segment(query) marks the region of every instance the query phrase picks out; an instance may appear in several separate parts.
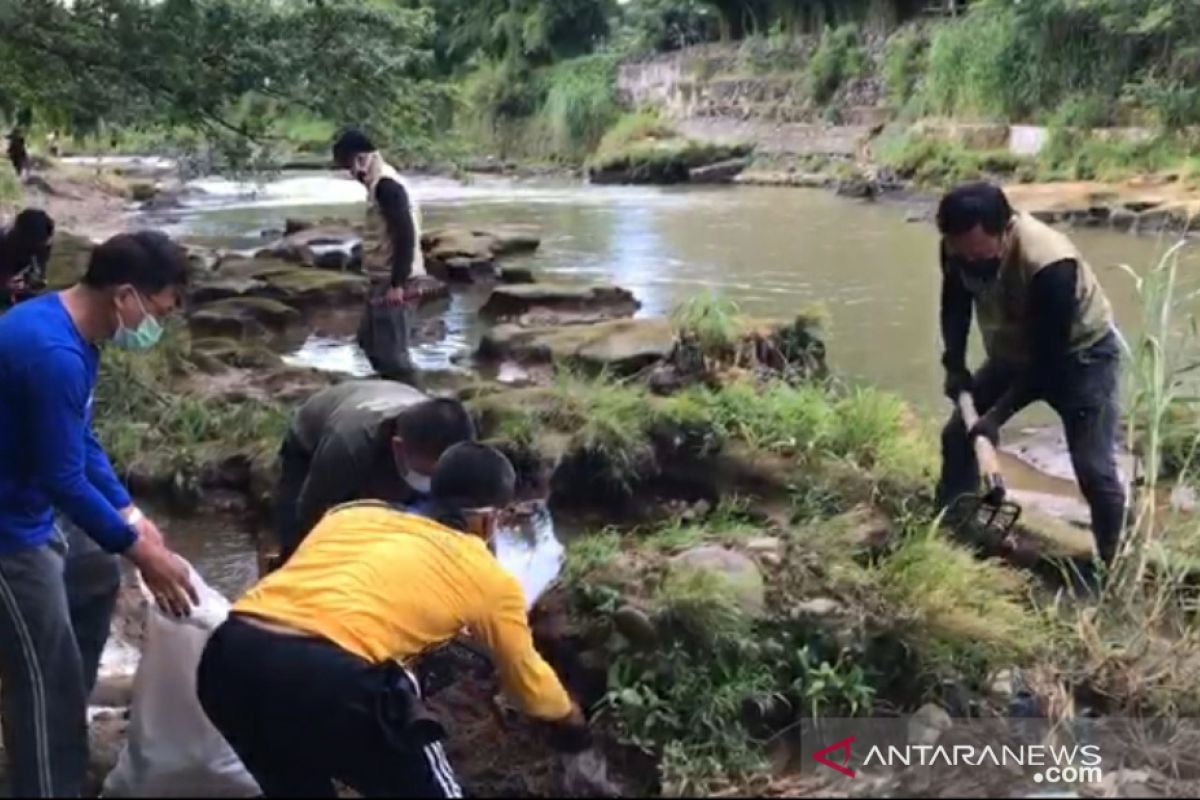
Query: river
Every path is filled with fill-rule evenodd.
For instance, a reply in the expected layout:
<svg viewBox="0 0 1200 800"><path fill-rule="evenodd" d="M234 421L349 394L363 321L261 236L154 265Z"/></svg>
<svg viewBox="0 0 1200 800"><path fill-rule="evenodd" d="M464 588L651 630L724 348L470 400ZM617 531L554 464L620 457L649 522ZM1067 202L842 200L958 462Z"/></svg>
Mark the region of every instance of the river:
<svg viewBox="0 0 1200 800"><path fill-rule="evenodd" d="M561 180L515 180L479 176L466 184L439 177L411 181L423 207L426 229L448 224L474 226L516 223L535 226L544 238L541 248L524 262L546 281L610 281L632 290L642 303L641 316L662 316L697 292L713 289L734 300L745 314L781 318L818 303L831 313L830 363L843 378L895 390L924 411L940 411L937 239L932 223L907 223L905 208L896 202L863 203L820 190L760 187L593 187ZM282 229L286 218L359 217L366 192L355 182L330 175L289 177L257 187L220 180L201 180L194 185L206 192L174 215L166 227L204 242L248 249L263 244L262 231ZM1071 233L1111 296L1120 326L1130 332L1140 315L1133 283L1117 265L1126 263L1141 271L1154 263L1168 241L1090 228ZM478 336L471 311L480 298L469 294L453 303L445 341L421 345L421 363L436 367L471 349ZM315 338L297 354L301 361L344 371L363 372L369 369L344 334L343 339Z"/></svg>
<svg viewBox="0 0 1200 800"><path fill-rule="evenodd" d="M931 222L906 222L906 208L897 202L862 203L819 190L746 187L591 187L572 181L479 177L465 183L443 178L417 178L410 182L421 203L427 229L444 225L478 226L515 223L536 226L542 237L542 248L522 261L544 280L612 282L632 290L642 303L641 316L662 316L696 293L710 288L733 299L745 314L784 318L816 303L829 310L829 362L840 377L897 391L929 417L945 413L939 362L937 236ZM335 175L304 173L257 185L210 178L191 184L199 191L180 208L148 216L147 221L200 244L252 250L264 244L264 231L280 231L288 218L356 217L362 214L365 192L357 183ZM1153 264L1169 242L1110 231L1080 229L1072 234L1110 294L1120 326L1130 334L1140 317L1132 280L1116 265L1124 263L1141 270ZM248 532L215 537L201 529L212 522L170 522L183 550L232 595L253 580L253 557L247 553ZM353 342L354 313L324 318L307 341L293 343L289 361L362 376L371 370ZM426 368L450 368L473 350L480 331L475 311L485 294L475 291L456 294L448 311L445 337L418 346L417 361ZM534 595L555 573L562 553L546 518L531 533L501 539L502 557ZM1012 463L1019 487L1075 496L1071 483L1052 480ZM1037 424L1054 419L1047 409L1034 407L1016 421ZM1197 253L1188 253L1188 271L1194 273Z"/></svg>

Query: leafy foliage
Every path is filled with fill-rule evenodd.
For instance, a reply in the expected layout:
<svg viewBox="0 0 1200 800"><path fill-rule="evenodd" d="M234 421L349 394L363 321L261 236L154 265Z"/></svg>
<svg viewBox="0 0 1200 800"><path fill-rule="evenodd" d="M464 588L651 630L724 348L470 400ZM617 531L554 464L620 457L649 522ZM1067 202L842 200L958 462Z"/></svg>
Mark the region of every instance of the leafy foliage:
<svg viewBox="0 0 1200 800"><path fill-rule="evenodd" d="M0 76L0 97L9 108L30 110L37 121L71 132L94 131L103 123L136 127L186 125L202 129L209 137L268 140L272 113L239 113L238 105L249 97L260 103L280 103L288 109L306 109L325 118L362 124L386 134L401 130L412 136L430 130L437 89L428 79L431 26L427 12L353 0L298 0L282 4L265 0L79 0L69 5L49 0L0 0L0 60L7 66Z"/></svg>

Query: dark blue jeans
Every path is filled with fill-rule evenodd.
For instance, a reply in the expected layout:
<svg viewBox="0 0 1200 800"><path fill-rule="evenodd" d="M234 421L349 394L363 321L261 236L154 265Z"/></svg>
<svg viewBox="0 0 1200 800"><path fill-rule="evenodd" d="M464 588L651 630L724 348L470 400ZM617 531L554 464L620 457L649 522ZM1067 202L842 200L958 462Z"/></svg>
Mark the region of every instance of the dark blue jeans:
<svg viewBox="0 0 1200 800"><path fill-rule="evenodd" d="M1074 470L1082 493L1090 506L1093 532L1098 553L1105 563L1110 563L1116 554L1124 519L1126 498L1116 464L1116 441L1119 422L1118 383L1120 357L1115 335L1111 334L1094 347L1066 358L1049 382L1029 401L1044 400L1055 410L1062 420ZM961 417L956 410L942 432L942 470L937 496L939 507L944 508L961 495L975 493L978 487L978 466ZM987 361L974 377L973 395L978 413L985 414L1014 383L1018 372L1013 366L996 361Z"/></svg>

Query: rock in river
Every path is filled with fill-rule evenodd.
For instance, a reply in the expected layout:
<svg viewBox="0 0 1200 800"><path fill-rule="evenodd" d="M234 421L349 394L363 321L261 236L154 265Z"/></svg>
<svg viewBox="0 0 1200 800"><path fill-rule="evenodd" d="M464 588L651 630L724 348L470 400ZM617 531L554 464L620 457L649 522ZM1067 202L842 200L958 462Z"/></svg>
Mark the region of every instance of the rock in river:
<svg viewBox="0 0 1200 800"><path fill-rule="evenodd" d="M485 333L479 349L479 356L487 361L509 359L525 363L548 363L560 360L595 369L608 369L617 374L630 374L670 356L675 344L675 332L668 321L659 319L618 320L586 325L537 328L524 328L514 325L501 325Z"/></svg>
<svg viewBox="0 0 1200 800"><path fill-rule="evenodd" d="M557 314L582 314L594 319L600 317L611 319L632 316L641 305L628 290L613 285L581 286L546 283L542 284L498 286L481 310L481 314L495 318L510 319L537 312L551 312Z"/></svg>
<svg viewBox="0 0 1200 800"><path fill-rule="evenodd" d="M443 280L458 282L472 282L495 279L496 275L496 259L514 254L531 252L540 246L540 239L532 229L520 226L506 226L491 230L450 228L428 231L422 237L422 246L429 273Z"/></svg>
<svg viewBox="0 0 1200 800"><path fill-rule="evenodd" d="M189 322L193 330L201 336L217 336L240 337L260 334L264 332L281 330L299 321L300 313L294 308L276 300L260 297L233 297L204 305L191 314Z"/></svg>

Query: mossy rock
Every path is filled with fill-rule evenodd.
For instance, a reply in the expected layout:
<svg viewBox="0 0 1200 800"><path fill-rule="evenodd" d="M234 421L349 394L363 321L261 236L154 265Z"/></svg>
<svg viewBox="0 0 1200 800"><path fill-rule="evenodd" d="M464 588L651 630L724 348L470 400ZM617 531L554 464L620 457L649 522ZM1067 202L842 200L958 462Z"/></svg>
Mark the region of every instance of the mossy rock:
<svg viewBox="0 0 1200 800"><path fill-rule="evenodd" d="M86 271L88 261L94 246L91 240L85 237L65 232L56 232L53 241L51 255L46 272L47 289L58 290L67 288L80 280Z"/></svg>
<svg viewBox="0 0 1200 800"><path fill-rule="evenodd" d="M152 200L158 195L159 191L157 185L151 182L146 182L138 181L129 184L128 191L130 199L136 202L147 202Z"/></svg>
<svg viewBox="0 0 1200 800"><path fill-rule="evenodd" d="M193 340L191 344L191 359L203 368L213 371L213 367L229 366L248 369L268 369L280 367L283 363L280 356L264 346L243 342L227 337L212 337Z"/></svg>
<svg viewBox="0 0 1200 800"><path fill-rule="evenodd" d="M248 258L237 256L221 259L216 265L216 273L221 278L260 279L291 272L297 269L295 265L282 259L272 258Z"/></svg>
<svg viewBox="0 0 1200 800"><path fill-rule="evenodd" d="M515 325L501 325L485 333L479 349L479 356L486 360L511 359L525 363L567 362L598 370L607 369L616 374L632 374L669 356L675 347L676 337L670 323L660 319L618 320L593 324L526 329Z"/></svg>
<svg viewBox="0 0 1200 800"><path fill-rule="evenodd" d="M593 316L600 315L611 318L632 316L641 306L630 291L614 285L593 286L547 283L497 286L479 313L495 318L510 319L524 315L574 313L583 313Z"/></svg>
<svg viewBox="0 0 1200 800"><path fill-rule="evenodd" d="M588 167L588 178L594 184L673 184L689 182L693 171L707 166L743 158L751 154L754 147L747 145L723 145L702 143L684 139L668 139L638 142L614 153L601 153Z"/></svg>
<svg viewBox="0 0 1200 800"><path fill-rule="evenodd" d="M252 278L236 277L227 277L200 281L190 288L188 296L191 303L201 305L230 298L260 294L266 289L266 285L263 281Z"/></svg>
<svg viewBox="0 0 1200 800"><path fill-rule="evenodd" d="M200 336L237 337L259 335L284 329L300 320L300 312L286 304L274 299L258 297L237 297L218 301L201 307L191 314L189 323L193 331Z"/></svg>
<svg viewBox="0 0 1200 800"><path fill-rule="evenodd" d="M301 308L344 305L362 301L369 291L368 279L360 275L313 269L295 269L288 272L282 272L262 277L266 287L262 294Z"/></svg>

